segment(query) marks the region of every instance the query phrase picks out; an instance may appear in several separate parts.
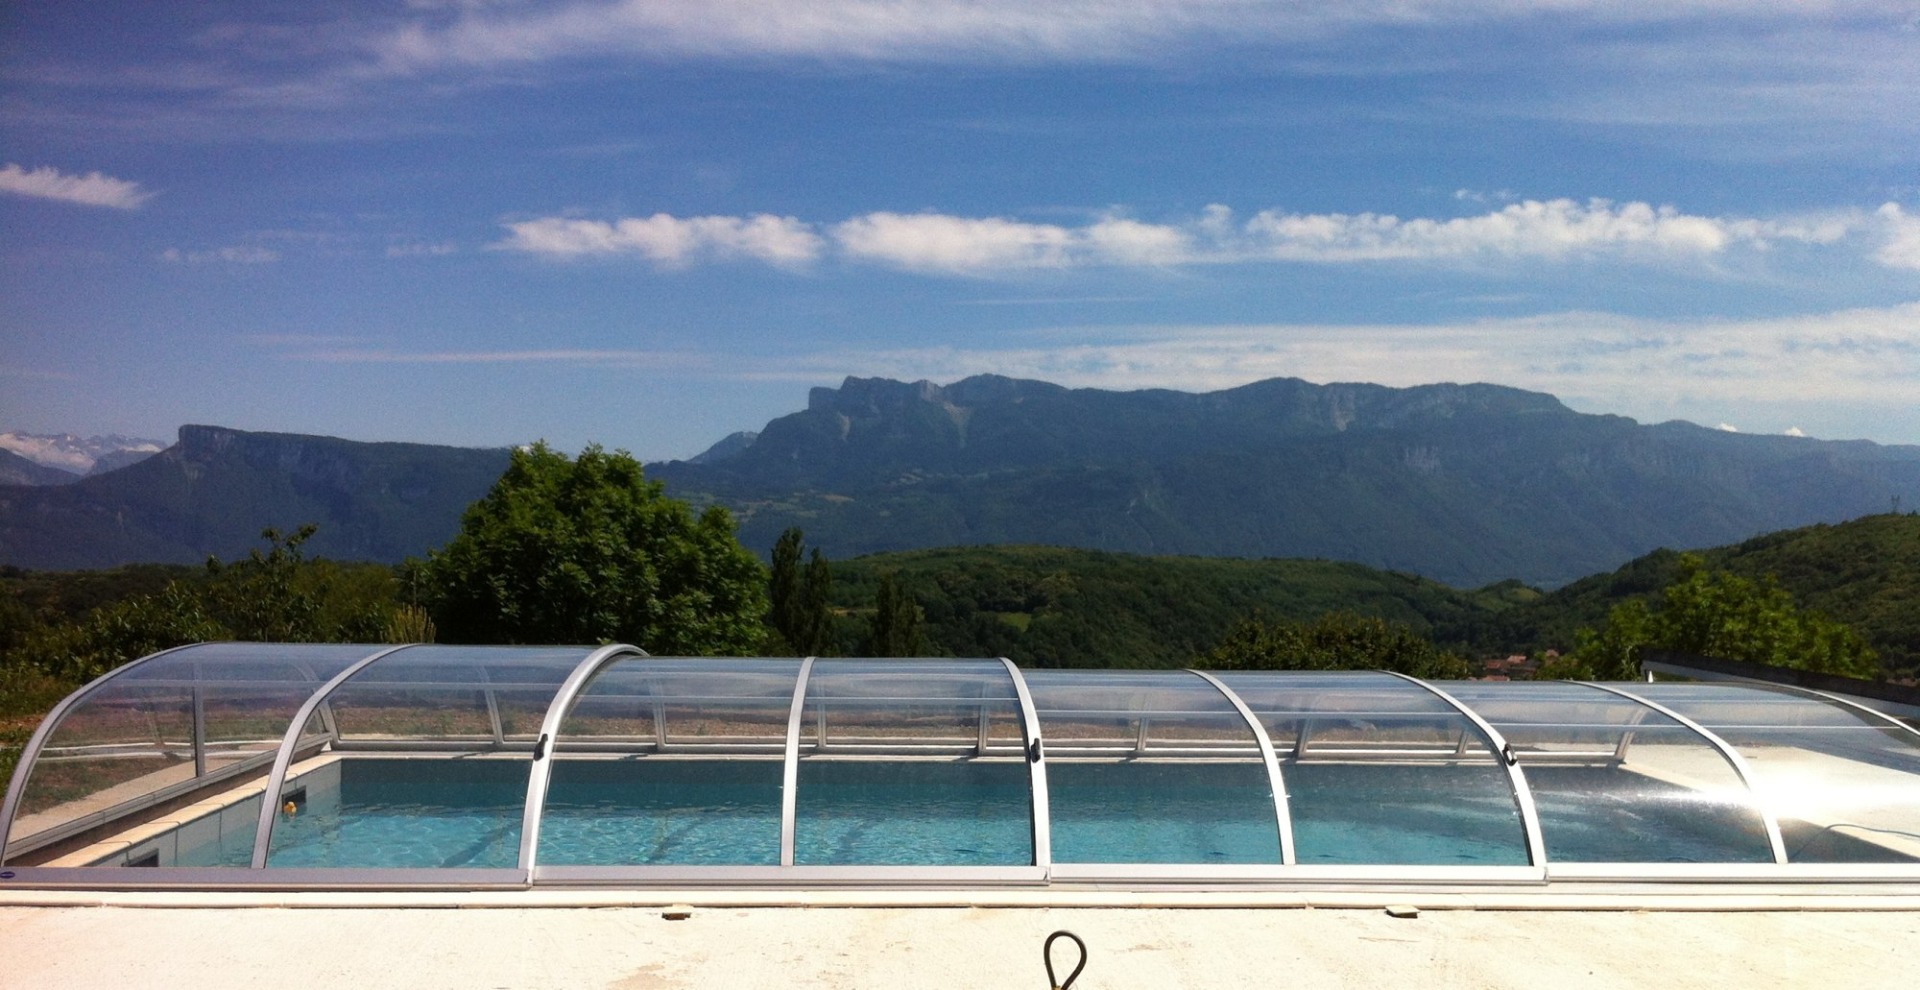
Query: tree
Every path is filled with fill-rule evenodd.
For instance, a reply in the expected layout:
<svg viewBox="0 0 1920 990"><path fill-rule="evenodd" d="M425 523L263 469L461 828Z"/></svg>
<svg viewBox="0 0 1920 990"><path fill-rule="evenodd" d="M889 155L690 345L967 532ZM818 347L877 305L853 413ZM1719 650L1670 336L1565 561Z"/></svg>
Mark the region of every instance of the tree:
<svg viewBox="0 0 1920 990"><path fill-rule="evenodd" d="M606 453L595 444L572 460L541 442L514 452L509 467L490 491L464 513L460 534L421 566L429 608L442 640L452 642L545 643L628 642L658 655L750 654L757 651L764 637L766 571L737 540L732 515L715 505L696 516L686 503L666 496L662 483L646 481L640 463L625 452Z"/></svg>
<svg viewBox="0 0 1920 990"><path fill-rule="evenodd" d="M1458 678L1470 676L1470 667L1463 658L1440 649L1426 637L1404 625L1348 612L1325 613L1311 622L1271 621L1256 615L1242 621L1217 646L1199 658L1199 666L1217 670L1389 670L1425 678Z"/></svg>
<svg viewBox="0 0 1920 990"><path fill-rule="evenodd" d="M772 550L769 590L770 604L768 618L769 624L787 646L797 649L797 641L799 637L801 598L801 562L803 543L803 531L795 526L782 531Z"/></svg>
<svg viewBox="0 0 1920 990"><path fill-rule="evenodd" d="M1652 649L1866 678L1879 674L1878 656L1859 634L1822 614L1796 606L1791 596L1771 577L1756 581L1725 571L1709 570L1700 556L1685 553L1680 560L1678 579L1661 592L1657 609L1638 599L1614 607L1601 629L1583 628L1576 633L1576 649L1558 663L1541 668L1541 677L1621 679L1637 678L1641 651Z"/></svg>
<svg viewBox="0 0 1920 990"><path fill-rule="evenodd" d="M832 655L834 651L833 613L831 609L832 577L826 558L817 547L811 551L802 583L800 616L802 620L797 630L802 638L795 643L805 655Z"/></svg>
<svg viewBox="0 0 1920 990"><path fill-rule="evenodd" d="M799 563L804 549L804 533L798 528L789 528L781 534L772 551L769 623L782 642L772 645L775 650L809 656L831 655L833 639L831 606L832 579L828 563L818 548L814 548L804 567Z"/></svg>
<svg viewBox="0 0 1920 990"><path fill-rule="evenodd" d="M896 572L889 572L883 575L876 593L875 612L870 623L865 649L866 655L874 657L911 657L923 655L926 649L921 630L921 611L912 594L901 583Z"/></svg>

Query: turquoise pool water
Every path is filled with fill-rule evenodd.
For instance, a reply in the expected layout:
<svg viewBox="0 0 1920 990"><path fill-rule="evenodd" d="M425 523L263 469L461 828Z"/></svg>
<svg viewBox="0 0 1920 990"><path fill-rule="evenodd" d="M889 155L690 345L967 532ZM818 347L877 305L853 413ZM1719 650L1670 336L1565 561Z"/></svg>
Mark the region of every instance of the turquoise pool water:
<svg viewBox="0 0 1920 990"><path fill-rule="evenodd" d="M781 767L779 760L638 760L562 760L554 766L538 861L550 865L778 865ZM824 865L1028 865L1032 860L1027 768L1023 763L809 761L801 763L796 818L796 863ZM353 759L341 761L339 793L316 799L276 826L270 866L513 867L517 859L528 764L503 760ZM1298 858L1302 864L1451 865L1526 865L1520 821L1498 767L1305 764L1286 768ZM1053 763L1048 766L1054 860L1065 863L1279 863L1280 855L1270 795L1257 763ZM1746 861L1765 854L1764 838L1718 817L1681 831L1638 810L1557 801L1550 783L1540 797L1552 857L1576 861Z"/></svg>

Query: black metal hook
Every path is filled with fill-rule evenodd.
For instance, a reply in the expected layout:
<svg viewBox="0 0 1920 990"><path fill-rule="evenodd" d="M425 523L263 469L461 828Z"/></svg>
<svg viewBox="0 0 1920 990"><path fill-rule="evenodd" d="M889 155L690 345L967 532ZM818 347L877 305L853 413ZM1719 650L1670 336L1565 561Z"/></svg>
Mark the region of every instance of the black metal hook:
<svg viewBox="0 0 1920 990"><path fill-rule="evenodd" d="M1070 931L1060 930L1049 935L1043 945L1043 958L1051 990L1068 990L1083 970L1088 960L1088 951L1085 943L1080 937ZM1070 939L1080 950L1080 960L1063 983L1057 980L1051 956L1051 949L1054 942L1063 937Z"/></svg>

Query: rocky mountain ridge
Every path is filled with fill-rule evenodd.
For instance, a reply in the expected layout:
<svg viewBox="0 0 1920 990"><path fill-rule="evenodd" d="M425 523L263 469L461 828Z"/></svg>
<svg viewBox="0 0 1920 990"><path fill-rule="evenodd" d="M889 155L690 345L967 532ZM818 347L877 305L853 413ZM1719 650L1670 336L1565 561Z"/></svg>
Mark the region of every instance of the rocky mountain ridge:
<svg viewBox="0 0 1920 990"><path fill-rule="evenodd" d="M1133 553L1345 559L1472 587L1509 577L1551 586L1620 564L1659 546L1721 545L1762 532L1884 511L1894 497L1920 498L1920 448L1728 433L1679 422L1645 426L1625 417L1577 413L1549 395L1500 386L1440 384L1410 388L1274 379L1213 393L1077 389L992 375L947 384L850 378L838 389L813 389L807 409L769 422L752 443L721 456L649 467L677 493L734 507L749 546L767 545L785 526L798 525L833 556L935 546L1009 543L1065 545Z"/></svg>
<svg viewBox="0 0 1920 990"><path fill-rule="evenodd" d="M724 440L696 459L648 465L674 496L734 509L745 545L764 552L786 526L800 526L830 557L962 545L1039 544L1133 553L1345 560L1473 588L1509 578L1548 587L1616 567L1656 548L1725 545L1761 533L1883 512L1896 500L1920 506L1920 447L1734 434L1679 422L1645 426L1625 417L1575 413L1550 395L1485 384L1389 387L1276 379L1212 393L1078 389L993 375L945 384L850 378L839 388L813 389L807 408ZM441 544L504 468L509 452L183 426L178 444L137 464L53 489L0 485L0 563L32 568L77 568L245 555L265 526L321 525L311 551L336 558L395 561Z"/></svg>

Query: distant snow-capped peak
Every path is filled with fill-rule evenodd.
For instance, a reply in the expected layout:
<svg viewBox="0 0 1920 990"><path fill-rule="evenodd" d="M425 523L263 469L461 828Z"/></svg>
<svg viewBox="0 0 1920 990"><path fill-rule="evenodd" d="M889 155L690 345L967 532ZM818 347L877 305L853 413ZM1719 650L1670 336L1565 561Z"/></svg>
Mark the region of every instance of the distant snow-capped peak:
<svg viewBox="0 0 1920 990"><path fill-rule="evenodd" d="M13 432L0 433L0 447L41 465L84 475L90 473L101 460L109 459L118 467L166 448L165 442L116 434L82 437L70 434L42 435Z"/></svg>

